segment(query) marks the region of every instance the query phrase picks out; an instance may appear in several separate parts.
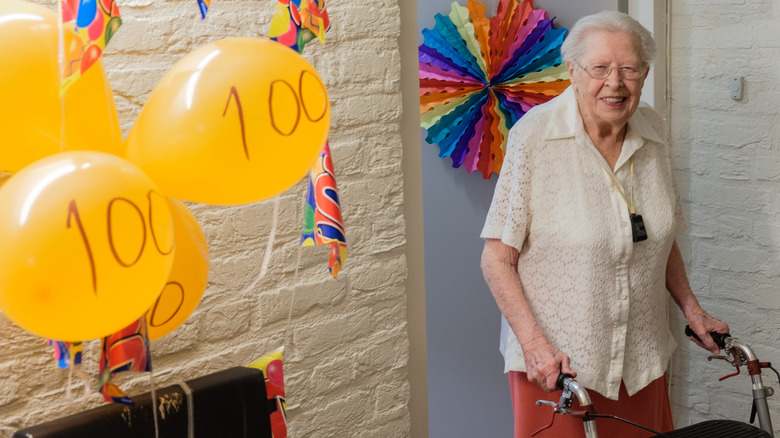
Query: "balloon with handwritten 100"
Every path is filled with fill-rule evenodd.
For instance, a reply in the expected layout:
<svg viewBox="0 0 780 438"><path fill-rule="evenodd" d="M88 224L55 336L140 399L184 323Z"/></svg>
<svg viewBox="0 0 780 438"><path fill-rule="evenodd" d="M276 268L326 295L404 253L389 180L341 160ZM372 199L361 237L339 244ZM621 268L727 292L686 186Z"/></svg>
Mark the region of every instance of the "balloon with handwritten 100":
<svg viewBox="0 0 780 438"><path fill-rule="evenodd" d="M151 308L146 315L149 339L154 340L166 335L180 326L192 313L197 307L208 284L209 270L209 252L204 234L193 214L181 200L169 198L168 205L173 219L176 249L169 277L163 289Z"/></svg>
<svg viewBox="0 0 780 438"><path fill-rule="evenodd" d="M145 104L126 141L127 158L145 171L168 196L196 202L221 205L239 205L267 199L284 191L306 175L323 146L329 130L330 108L327 91L317 71L296 52L278 43L263 38L231 38L217 41L195 50L178 62L160 81Z"/></svg>
<svg viewBox="0 0 780 438"><path fill-rule="evenodd" d="M0 310L19 326L39 336L65 341L79 341L103 337L122 329L141 316L153 305L168 277L174 254L174 235L172 218L165 198L150 178L134 165L114 155L97 152L76 151L59 153L33 163L9 179L0 189L0 241L3 245L0 258Z"/></svg>

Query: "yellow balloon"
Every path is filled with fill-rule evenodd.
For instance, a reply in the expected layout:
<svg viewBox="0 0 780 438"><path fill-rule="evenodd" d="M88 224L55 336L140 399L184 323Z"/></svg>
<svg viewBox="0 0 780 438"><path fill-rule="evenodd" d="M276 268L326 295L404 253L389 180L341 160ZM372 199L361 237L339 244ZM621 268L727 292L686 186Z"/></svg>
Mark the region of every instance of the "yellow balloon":
<svg viewBox="0 0 780 438"><path fill-rule="evenodd" d="M166 281L174 256L174 235L172 218L166 199L155 185L139 168L116 156L97 152L74 151L56 154L33 163L10 178L0 189L0 240L3 246L0 254L0 310L19 326L42 337L66 341L79 341L103 337L120 330L139 318L150 308Z"/></svg>
<svg viewBox="0 0 780 438"><path fill-rule="evenodd" d="M167 195L191 201L221 205L239 205L267 199L284 191L306 175L323 146L329 130L330 106L326 89L316 70L296 52L276 42L259 38L235 38L217 41L193 51L176 64L160 81L145 104L126 141L127 157L153 178Z"/></svg>
<svg viewBox="0 0 780 438"><path fill-rule="evenodd" d="M123 150L122 140L112 92L99 60L90 68L60 97L59 34L57 13L43 6L15 0L0 0L0 98L0 171L15 172L42 158L59 152L71 150L94 150L120 155ZM74 31L65 28L65 47L70 47L74 40Z"/></svg>
<svg viewBox="0 0 780 438"><path fill-rule="evenodd" d="M170 273L165 286L154 304L146 315L149 339L154 340L166 335L178 327L188 318L198 305L207 286L209 274L209 253L204 235L195 217L190 211L180 200L169 198L168 203L173 219L176 249Z"/></svg>

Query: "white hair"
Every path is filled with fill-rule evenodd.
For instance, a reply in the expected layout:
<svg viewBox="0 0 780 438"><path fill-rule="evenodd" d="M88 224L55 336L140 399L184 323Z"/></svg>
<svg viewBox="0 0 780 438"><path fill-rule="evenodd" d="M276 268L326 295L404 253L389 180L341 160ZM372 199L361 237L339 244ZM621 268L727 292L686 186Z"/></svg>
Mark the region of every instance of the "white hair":
<svg viewBox="0 0 780 438"><path fill-rule="evenodd" d="M647 66L653 61L656 51L656 45L651 33L633 18L626 14L616 11L604 11L599 13L580 18L574 25L567 36L561 47L561 53L563 61L576 61L584 55L587 48L587 39L589 34L595 31L618 32L625 33L633 37L636 43L637 53L642 62Z"/></svg>

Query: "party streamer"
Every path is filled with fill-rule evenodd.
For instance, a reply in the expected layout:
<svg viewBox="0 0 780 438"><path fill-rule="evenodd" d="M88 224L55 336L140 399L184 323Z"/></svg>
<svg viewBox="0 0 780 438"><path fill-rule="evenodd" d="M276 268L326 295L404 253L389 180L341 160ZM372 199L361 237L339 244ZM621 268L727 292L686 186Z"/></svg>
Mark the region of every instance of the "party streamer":
<svg viewBox="0 0 780 438"><path fill-rule="evenodd" d="M82 342L67 342L48 339L47 344L53 348L53 355L57 363L57 369L66 369L80 365L82 362Z"/></svg>
<svg viewBox="0 0 780 438"><path fill-rule="evenodd" d="M205 19L207 13L210 6L211 0L197 0L198 6L201 13L202 20L203 19Z"/></svg>
<svg viewBox="0 0 780 438"><path fill-rule="evenodd" d="M272 407L270 417L273 438L287 438L287 432L286 401L284 382L283 362L282 358L283 346L271 353L257 359L248 365L248 367L259 369L263 372L269 404Z"/></svg>
<svg viewBox="0 0 780 438"><path fill-rule="evenodd" d="M274 17L272 21L269 35L271 39L289 47L301 53L307 43L316 38L325 43L325 33L330 27L330 22L324 0L278 0Z"/></svg>
<svg viewBox="0 0 780 438"><path fill-rule="evenodd" d="M118 332L102 339L101 344L101 355L99 365L99 380L100 392L103 396L105 401L134 406L134 402L112 381L115 373L126 371L133 371L148 372L152 371L146 320L145 316Z"/></svg>
<svg viewBox="0 0 780 438"><path fill-rule="evenodd" d="M485 179L500 171L506 147L506 139L509 129L532 107L545 102L562 93L570 84L568 72L561 60L560 47L567 32L565 28L555 29L545 10L533 8L533 0L500 0L496 15L490 19L485 16L485 5L475 0L468 0L466 8L454 2L449 16L437 14L435 28L423 30L424 42L419 48L420 103L421 126L427 130L426 142L439 145L441 158L450 157L454 168L464 165L468 172L480 171Z"/></svg>
<svg viewBox="0 0 780 438"><path fill-rule="evenodd" d="M309 173L309 182L307 191L301 240L301 246L313 246L323 244L330 244L329 270L336 279L347 256L347 248L344 228L334 169L328 143L326 142L320 155ZM306 43L317 37L324 44L325 32L331 27L324 0L279 0L269 34L272 39L301 53Z"/></svg>
<svg viewBox="0 0 780 438"><path fill-rule="evenodd" d="M68 47L63 47L64 51L61 55L62 67L61 92L63 92L71 85L99 59L107 45L122 23L119 10L115 0L59 0L59 11L61 23L68 25L66 31L73 28L78 37L72 39Z"/></svg>
<svg viewBox="0 0 780 438"><path fill-rule="evenodd" d="M337 277L347 256L347 247L344 227L334 169L328 142L309 173L309 181L305 207L301 246L311 246L323 244L331 244L331 249L329 263L329 269L333 278Z"/></svg>

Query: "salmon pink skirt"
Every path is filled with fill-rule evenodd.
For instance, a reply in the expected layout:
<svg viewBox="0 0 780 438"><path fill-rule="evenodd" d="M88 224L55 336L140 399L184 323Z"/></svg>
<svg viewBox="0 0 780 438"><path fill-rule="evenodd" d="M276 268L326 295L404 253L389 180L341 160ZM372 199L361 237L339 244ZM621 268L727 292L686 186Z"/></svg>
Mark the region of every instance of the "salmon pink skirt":
<svg viewBox="0 0 780 438"><path fill-rule="evenodd" d="M587 390L597 414L615 415L660 432L668 432L674 430L667 384L667 379L665 375L654 381L630 398L622 381L618 401L611 400L592 390ZM535 406L535 402L540 399L558 402L562 391L547 393L528 380L525 372L509 371L510 390L514 415L514 438L529 438L532 433L549 424L553 415L550 405ZM599 438L643 438L656 436L655 434L617 420L600 418L595 420ZM537 434L535 438L585 438L582 420L568 415L555 414L553 427ZM579 405L575 398L572 410L578 409Z"/></svg>

